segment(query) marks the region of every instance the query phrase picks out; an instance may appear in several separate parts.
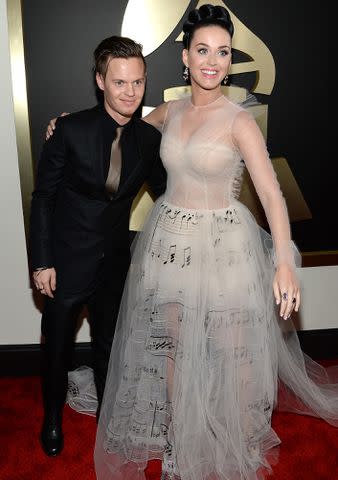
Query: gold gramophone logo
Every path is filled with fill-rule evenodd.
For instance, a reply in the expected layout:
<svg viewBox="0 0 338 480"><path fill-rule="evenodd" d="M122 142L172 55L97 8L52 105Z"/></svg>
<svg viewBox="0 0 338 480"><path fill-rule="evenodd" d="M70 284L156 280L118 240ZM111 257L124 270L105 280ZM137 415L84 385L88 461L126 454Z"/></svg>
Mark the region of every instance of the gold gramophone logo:
<svg viewBox="0 0 338 480"><path fill-rule="evenodd" d="M269 49L235 14L222 0L214 0L193 2L189 0L137 0L129 0L125 12L121 30L121 34L134 39L143 45L143 52L146 57L162 46L190 10L207 3L226 7L229 11L234 25L235 32L233 40L233 49L244 54L248 61L233 63L230 72L231 78L235 78L237 74L255 72L255 82L251 89L251 93L270 95L275 83L276 68L273 56ZM283 157L271 158L286 200L291 221L297 221L311 218L311 214L286 159ZM265 216L251 180L246 172L244 176L240 200L248 206L260 224L265 224ZM131 230L141 230L146 215L152 204L151 198L147 191L143 188L134 203L130 223ZM268 105L259 104L250 107L265 138L267 138L268 114ZM163 101L175 100L190 93L190 86L181 85L163 90ZM242 102L246 99L247 89L233 85L223 87L224 93L234 101ZM146 106L143 113L149 112L155 106ZM183 31L174 41L182 41Z"/></svg>

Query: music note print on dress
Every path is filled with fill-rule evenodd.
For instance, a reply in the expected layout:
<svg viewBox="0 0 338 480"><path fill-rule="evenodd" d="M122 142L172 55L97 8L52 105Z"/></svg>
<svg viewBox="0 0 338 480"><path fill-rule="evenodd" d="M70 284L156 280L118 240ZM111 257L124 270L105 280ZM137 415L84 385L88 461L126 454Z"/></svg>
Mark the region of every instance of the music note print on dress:
<svg viewBox="0 0 338 480"><path fill-rule="evenodd" d="M183 269L186 266L190 266L191 262L191 247L188 247L184 248L184 255L183 264L181 266Z"/></svg>
<svg viewBox="0 0 338 480"><path fill-rule="evenodd" d="M174 264L176 252L176 245L171 245L168 251L167 257L165 261L162 263L165 265L169 262Z"/></svg>
<svg viewBox="0 0 338 480"><path fill-rule="evenodd" d="M175 354L177 345L177 341L173 337L167 336L163 336L159 337L149 337L146 343L145 350L153 355L158 355L167 356L173 358L175 357Z"/></svg>

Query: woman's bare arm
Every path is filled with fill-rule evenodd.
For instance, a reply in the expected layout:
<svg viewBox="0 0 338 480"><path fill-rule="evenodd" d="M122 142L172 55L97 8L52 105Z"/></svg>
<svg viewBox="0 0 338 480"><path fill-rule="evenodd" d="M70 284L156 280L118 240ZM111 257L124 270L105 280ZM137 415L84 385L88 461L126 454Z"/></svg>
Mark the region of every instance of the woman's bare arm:
<svg viewBox="0 0 338 480"><path fill-rule="evenodd" d="M142 119L148 123L152 125L159 130L162 131L165 120L167 115L168 107L168 103L165 103L161 104L144 117Z"/></svg>

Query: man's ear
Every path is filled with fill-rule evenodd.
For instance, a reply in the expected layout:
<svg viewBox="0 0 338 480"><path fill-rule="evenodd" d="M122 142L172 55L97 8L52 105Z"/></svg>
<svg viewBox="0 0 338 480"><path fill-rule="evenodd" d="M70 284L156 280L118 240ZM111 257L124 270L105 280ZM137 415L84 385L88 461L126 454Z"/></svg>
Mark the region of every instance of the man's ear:
<svg viewBox="0 0 338 480"><path fill-rule="evenodd" d="M104 80L101 74L97 73L96 74L96 82L100 90L104 91Z"/></svg>
<svg viewBox="0 0 338 480"><path fill-rule="evenodd" d="M188 67L189 67L188 60L188 51L187 49L183 49L182 54L182 60L185 66Z"/></svg>

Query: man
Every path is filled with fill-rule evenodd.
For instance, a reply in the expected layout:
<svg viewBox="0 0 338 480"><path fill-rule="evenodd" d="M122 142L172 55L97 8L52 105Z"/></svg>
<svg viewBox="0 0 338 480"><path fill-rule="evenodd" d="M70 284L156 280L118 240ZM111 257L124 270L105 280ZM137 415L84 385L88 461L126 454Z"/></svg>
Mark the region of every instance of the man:
<svg viewBox="0 0 338 480"><path fill-rule="evenodd" d="M134 117L144 95L146 68L141 46L127 38L113 36L102 41L94 51L97 85L103 91L104 105L59 118L53 137L45 143L37 169L36 186L32 196L30 238L30 253L34 284L46 297L42 318L42 331L45 340L43 385L44 417L40 438L44 452L52 457L58 455L63 447L62 414L67 392L68 369L78 315L84 304L88 306L92 340L94 377L97 391L99 409L101 404L110 352L121 295L130 260L129 241L129 218L131 205L142 184L147 181L156 196L163 192L165 185L165 173L159 158L160 133L145 122Z"/></svg>

